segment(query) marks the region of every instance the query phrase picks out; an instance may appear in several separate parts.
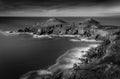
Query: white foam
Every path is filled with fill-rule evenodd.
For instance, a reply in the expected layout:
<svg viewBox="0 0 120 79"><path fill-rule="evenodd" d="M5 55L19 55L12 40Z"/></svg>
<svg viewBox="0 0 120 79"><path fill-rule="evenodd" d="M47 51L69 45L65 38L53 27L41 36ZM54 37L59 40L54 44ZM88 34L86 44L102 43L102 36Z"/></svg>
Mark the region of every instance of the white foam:
<svg viewBox="0 0 120 79"><path fill-rule="evenodd" d="M36 75L50 75L54 74L50 71L46 70L36 70L38 71L34 70L36 71L31 71L27 73L20 77L22 78L19 79L28 79L29 77L29 75L30 77L32 73L36 73Z"/></svg>
<svg viewBox="0 0 120 79"><path fill-rule="evenodd" d="M60 37L79 37L81 35L57 35Z"/></svg>
<svg viewBox="0 0 120 79"><path fill-rule="evenodd" d="M86 47L75 48L68 51L64 54L59 57L56 61L56 64L53 65L48 68L50 70L63 69L67 69L72 68L75 63L77 64L78 63L83 63L78 59L80 58L84 58L85 59L84 55L87 53L87 50L88 52L91 47L94 48L92 47L96 47L100 44L92 44Z"/></svg>
<svg viewBox="0 0 120 79"><path fill-rule="evenodd" d="M100 42L102 41L97 41L94 39L81 38L79 39L70 39L70 41L77 42L82 42L80 41L89 42Z"/></svg>
<svg viewBox="0 0 120 79"><path fill-rule="evenodd" d="M46 38L44 37L53 38L49 35L37 35L32 33L26 32L21 32L11 31L13 32L9 31L0 31L0 33L6 36L12 36L16 35L25 34L32 35L34 39L35 38Z"/></svg>
<svg viewBox="0 0 120 79"><path fill-rule="evenodd" d="M26 34L33 35L33 33L26 32L22 32L12 31L13 32L9 31L2 31L3 34L7 36L11 36L15 35Z"/></svg>
<svg viewBox="0 0 120 79"><path fill-rule="evenodd" d="M38 71L37 71L39 75L51 74L52 74L52 72L47 70L40 70Z"/></svg>
<svg viewBox="0 0 120 79"><path fill-rule="evenodd" d="M53 38L49 35L33 35L33 38L44 38L48 37L49 38Z"/></svg>

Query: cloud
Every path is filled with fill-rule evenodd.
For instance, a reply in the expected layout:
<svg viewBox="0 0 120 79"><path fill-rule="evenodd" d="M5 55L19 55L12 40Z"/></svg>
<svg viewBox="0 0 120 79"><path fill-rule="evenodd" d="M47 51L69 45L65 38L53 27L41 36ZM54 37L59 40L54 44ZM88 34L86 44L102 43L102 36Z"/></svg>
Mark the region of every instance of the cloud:
<svg viewBox="0 0 120 79"><path fill-rule="evenodd" d="M106 14L113 15L117 14L118 15L120 13L119 10L120 7L116 5L119 5L120 3L120 1L116 0L0 0L0 16L109 16Z"/></svg>
<svg viewBox="0 0 120 79"><path fill-rule="evenodd" d="M113 16L111 15L118 13L116 14L120 13L119 8L120 8L119 6L113 7L109 7L97 6L93 6L91 7L78 7L64 8L51 9L41 8L40 7L36 8L32 8L32 9L30 8L28 9L14 10L3 12L0 13L1 16L45 16L43 17L52 16Z"/></svg>
<svg viewBox="0 0 120 79"><path fill-rule="evenodd" d="M120 2L119 0L0 0L0 3L3 3L1 4L0 5L4 10L15 10L13 9L17 10L21 9L19 10L27 8L38 7L38 6L44 8L67 8L77 6L95 6L99 5L106 6L110 5L110 6Z"/></svg>

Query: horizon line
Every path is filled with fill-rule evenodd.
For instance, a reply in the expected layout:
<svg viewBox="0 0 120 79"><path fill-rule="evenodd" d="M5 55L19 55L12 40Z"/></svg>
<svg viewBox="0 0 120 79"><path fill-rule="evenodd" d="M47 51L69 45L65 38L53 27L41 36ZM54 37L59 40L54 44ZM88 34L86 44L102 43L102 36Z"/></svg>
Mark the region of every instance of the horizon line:
<svg viewBox="0 0 120 79"><path fill-rule="evenodd" d="M120 16L120 15L115 15L103 16L9 16L11 15L1 16L0 14L0 17L116 17Z"/></svg>

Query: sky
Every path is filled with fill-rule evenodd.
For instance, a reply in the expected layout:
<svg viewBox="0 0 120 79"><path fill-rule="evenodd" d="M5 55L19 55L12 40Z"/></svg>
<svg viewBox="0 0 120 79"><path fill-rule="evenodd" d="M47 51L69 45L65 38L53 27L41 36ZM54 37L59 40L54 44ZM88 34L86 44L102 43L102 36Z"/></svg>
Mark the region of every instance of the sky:
<svg viewBox="0 0 120 79"><path fill-rule="evenodd" d="M91 17L96 16L119 16L120 14L120 0L0 0L0 16L41 16L45 17L45 16L49 17L48 16L52 17L50 16L60 16L58 17L63 16L93 16Z"/></svg>

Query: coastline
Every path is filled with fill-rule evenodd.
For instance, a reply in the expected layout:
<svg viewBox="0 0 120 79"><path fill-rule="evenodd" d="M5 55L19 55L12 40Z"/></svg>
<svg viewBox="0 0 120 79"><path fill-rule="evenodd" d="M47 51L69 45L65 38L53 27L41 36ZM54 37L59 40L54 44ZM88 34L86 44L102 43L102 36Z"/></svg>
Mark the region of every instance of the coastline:
<svg viewBox="0 0 120 79"><path fill-rule="evenodd" d="M37 75L41 76L48 75L52 75L56 72L60 70L64 70L71 69L73 68L74 64L78 64L82 63L79 59L79 58L83 58L86 59L86 57L83 57L87 52L88 51L92 48L95 48L99 46L101 44L91 44L85 47L77 47L69 50L65 53L60 56L56 59L56 63L51 66L48 67L48 69L43 69L32 71L31 71L27 73L20 77L22 78L19 79L26 79L31 75L29 74L36 73L37 73Z"/></svg>
<svg viewBox="0 0 120 79"><path fill-rule="evenodd" d="M32 35L33 36L33 38L71 37L71 38L75 38L75 39L70 39L70 41L72 41L72 42L79 42L79 41L84 41L84 42L101 42L101 41L96 41L95 39L88 39L89 38L81 37L80 35L55 35L55 34L51 34L49 35L49 34L45 34L45 35L38 35L33 33L29 33L29 32L16 32L16 31L11 32L11 31L0 31L0 33L2 33L3 35L9 36L9 35L12 36L12 35L28 34L28 35ZM77 39L76 39L77 38Z"/></svg>
<svg viewBox="0 0 120 79"><path fill-rule="evenodd" d="M69 50L67 52L57 58L56 63L48 68L49 71L53 71L53 72L60 69L62 70L67 69L73 68L74 64L78 64L83 63L78 59L80 58L84 58L85 60L85 57L83 57L87 52L88 50L89 52L89 49L98 47L100 44L90 44L92 45L88 45L87 47L79 47L81 48L77 47Z"/></svg>
<svg viewBox="0 0 120 79"><path fill-rule="evenodd" d="M11 31L13 32L9 31L1 31L1 33L3 33L7 35L13 35L26 34L33 35L33 38L42 38L46 37L50 38L55 37L80 37L80 35L58 35L52 34L48 35L50 34L40 35L36 34L27 32L21 32Z"/></svg>
<svg viewBox="0 0 120 79"><path fill-rule="evenodd" d="M59 37L63 38L61 37L70 37L75 39L71 39L68 41L77 42L82 42L80 41L87 42L103 42L99 40L96 41L95 39L90 39L83 37L82 37L79 35L57 35L53 34L47 35L49 34L42 35L38 35L33 33L25 32L19 32L13 31L11 34L10 31L0 31L0 33L2 33L4 35L8 36L12 36L16 35L25 34L32 35L32 37L37 39L38 37L38 39L41 38L48 38Z"/></svg>

